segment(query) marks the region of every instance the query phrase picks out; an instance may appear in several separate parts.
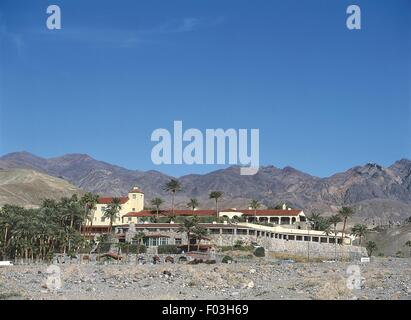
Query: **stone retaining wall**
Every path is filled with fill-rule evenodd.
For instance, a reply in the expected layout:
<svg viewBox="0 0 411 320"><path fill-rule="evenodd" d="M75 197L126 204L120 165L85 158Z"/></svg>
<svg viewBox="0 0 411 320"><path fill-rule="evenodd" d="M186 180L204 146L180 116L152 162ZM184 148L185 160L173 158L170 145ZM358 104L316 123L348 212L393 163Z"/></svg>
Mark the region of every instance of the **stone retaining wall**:
<svg viewBox="0 0 411 320"><path fill-rule="evenodd" d="M237 240L241 240L246 245L256 243L262 246L267 250L271 252L288 253L291 255L308 256L308 251L311 258L334 259L336 255L338 259L357 259L363 256L367 256L366 249L363 247L348 245L344 245L302 241L274 239L276 238L259 237L244 235L212 235L213 243L219 246L233 246Z"/></svg>

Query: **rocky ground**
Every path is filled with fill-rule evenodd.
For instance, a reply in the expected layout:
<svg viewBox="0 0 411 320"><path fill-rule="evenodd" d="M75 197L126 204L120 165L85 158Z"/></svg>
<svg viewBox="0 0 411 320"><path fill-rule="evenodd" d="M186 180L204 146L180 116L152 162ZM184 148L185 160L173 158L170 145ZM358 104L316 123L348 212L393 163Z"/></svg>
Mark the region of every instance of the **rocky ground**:
<svg viewBox="0 0 411 320"><path fill-rule="evenodd" d="M60 266L62 285L60 290L51 290L47 288L47 279L51 276L47 272L48 265L19 265L0 268L0 299L173 299L256 299L260 300L275 299L411 299L411 258L373 258L370 263L358 263L361 273L361 289L351 289L347 287L347 268L355 263L342 262L334 263L329 262L315 263L293 263L265 258L257 258L250 261L227 264L200 264L196 265L180 264L137 265L115 264L106 265L84 264L69 264Z"/></svg>

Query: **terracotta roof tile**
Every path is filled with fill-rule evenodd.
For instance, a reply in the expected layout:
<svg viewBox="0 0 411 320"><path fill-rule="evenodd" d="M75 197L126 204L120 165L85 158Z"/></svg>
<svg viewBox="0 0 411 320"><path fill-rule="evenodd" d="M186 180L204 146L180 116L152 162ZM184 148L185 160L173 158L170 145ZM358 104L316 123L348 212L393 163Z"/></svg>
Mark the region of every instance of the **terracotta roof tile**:
<svg viewBox="0 0 411 320"><path fill-rule="evenodd" d="M102 197L98 199L98 203L101 204L108 204L112 202L113 198L114 197ZM121 204L125 204L129 199L128 197L120 197L120 202Z"/></svg>

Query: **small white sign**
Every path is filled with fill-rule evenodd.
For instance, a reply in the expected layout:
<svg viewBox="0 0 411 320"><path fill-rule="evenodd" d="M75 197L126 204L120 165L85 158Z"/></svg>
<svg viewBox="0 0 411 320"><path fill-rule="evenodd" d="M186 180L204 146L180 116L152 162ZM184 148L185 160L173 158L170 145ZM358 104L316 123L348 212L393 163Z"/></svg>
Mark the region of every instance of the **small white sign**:
<svg viewBox="0 0 411 320"><path fill-rule="evenodd" d="M13 265L11 261L0 261L0 267L5 266L12 266Z"/></svg>
<svg viewBox="0 0 411 320"><path fill-rule="evenodd" d="M370 262L370 258L368 257L361 257L361 263L369 263Z"/></svg>

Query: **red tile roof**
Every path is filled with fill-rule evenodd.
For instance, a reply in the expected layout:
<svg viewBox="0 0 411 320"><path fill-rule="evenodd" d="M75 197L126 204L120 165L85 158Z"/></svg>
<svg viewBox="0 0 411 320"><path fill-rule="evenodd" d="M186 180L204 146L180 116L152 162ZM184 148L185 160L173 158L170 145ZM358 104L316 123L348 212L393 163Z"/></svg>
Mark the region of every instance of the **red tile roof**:
<svg viewBox="0 0 411 320"><path fill-rule="evenodd" d="M136 188L132 188L129 192L130 193L139 193L144 194L144 192L143 192L138 188L134 189Z"/></svg>
<svg viewBox="0 0 411 320"><path fill-rule="evenodd" d="M256 216L297 216L302 213L302 210L296 209L288 210L266 209L256 210ZM174 210L175 216L215 216L215 210ZM138 212L129 212L122 217L151 217L156 215L156 211L146 210ZM219 212L221 213L228 212L237 212L242 213L246 216L254 216L254 209L237 210L231 209L227 209ZM159 213L160 216L170 216L173 212L170 210L160 210Z"/></svg>
<svg viewBox="0 0 411 320"><path fill-rule="evenodd" d="M169 237L171 236L160 233L154 233L150 234L146 234L145 237L148 238L160 238L162 237L167 238L171 238Z"/></svg>
<svg viewBox="0 0 411 320"><path fill-rule="evenodd" d="M177 216L215 216L215 210L174 210L174 214ZM145 217L149 216L152 217L156 215L156 210L142 210L144 211L136 212L130 212L124 215L123 217ZM172 210L160 210L159 213L160 216L168 216L172 215Z"/></svg>
<svg viewBox="0 0 411 320"><path fill-rule="evenodd" d="M98 199L98 203L101 204L108 204L112 202L113 198L114 197L102 197ZM129 199L128 197L120 197L120 203L122 204L126 203Z"/></svg>
<svg viewBox="0 0 411 320"><path fill-rule="evenodd" d="M302 213L302 210L296 209L287 210L267 209L256 210L256 213L255 210L254 209L236 210L229 209L226 212L238 212L242 213L247 216L254 216L255 212L257 216L297 216ZM220 211L220 214L225 212L225 211Z"/></svg>
<svg viewBox="0 0 411 320"><path fill-rule="evenodd" d="M181 224L177 223L139 223L135 224L135 229L156 228L179 228ZM247 227L235 225L235 224L209 223L200 223L201 226L208 228L238 228L242 229ZM124 224L122 225L115 226L117 227L128 228L130 224Z"/></svg>

